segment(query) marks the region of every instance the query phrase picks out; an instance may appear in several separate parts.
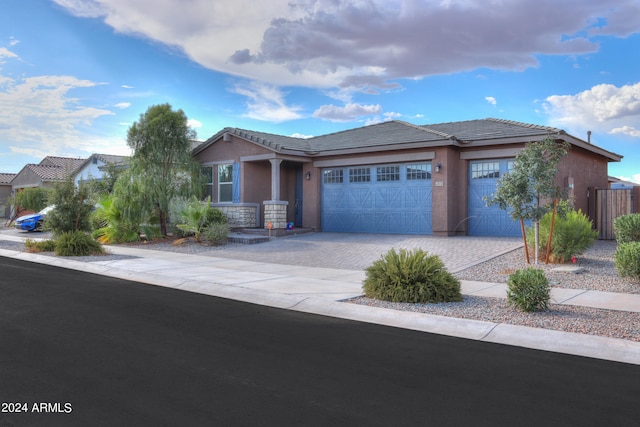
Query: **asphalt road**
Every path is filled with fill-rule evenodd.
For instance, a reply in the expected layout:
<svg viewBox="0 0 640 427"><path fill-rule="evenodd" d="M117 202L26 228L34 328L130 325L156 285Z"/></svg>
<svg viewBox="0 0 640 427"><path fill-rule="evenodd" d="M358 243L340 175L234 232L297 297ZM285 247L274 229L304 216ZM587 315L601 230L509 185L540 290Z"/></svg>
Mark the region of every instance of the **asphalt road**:
<svg viewBox="0 0 640 427"><path fill-rule="evenodd" d="M0 426L265 426L636 426L640 417L640 366L630 365L480 342L286 311L29 263L0 257Z"/></svg>

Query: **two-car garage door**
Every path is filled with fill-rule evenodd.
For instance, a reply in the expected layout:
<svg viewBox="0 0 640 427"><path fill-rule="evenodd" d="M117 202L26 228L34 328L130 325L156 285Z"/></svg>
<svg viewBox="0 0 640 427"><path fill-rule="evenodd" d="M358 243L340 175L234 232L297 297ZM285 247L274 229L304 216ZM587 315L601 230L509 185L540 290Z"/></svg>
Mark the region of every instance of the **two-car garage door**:
<svg viewBox="0 0 640 427"><path fill-rule="evenodd" d="M432 212L431 162L416 163L328 168L322 170L322 195L321 218L323 231L334 232L391 233L398 234L431 234L432 229L431 210Z"/></svg>
<svg viewBox="0 0 640 427"><path fill-rule="evenodd" d="M333 232L389 233L394 234L432 234L432 179L430 162L380 165L326 168L322 170L322 189L321 218L323 231ZM519 223L511 219L507 212L496 206L487 206L484 197L494 193L499 178L513 166L513 159L470 161L468 173L468 234L474 236L518 236L520 232Z"/></svg>

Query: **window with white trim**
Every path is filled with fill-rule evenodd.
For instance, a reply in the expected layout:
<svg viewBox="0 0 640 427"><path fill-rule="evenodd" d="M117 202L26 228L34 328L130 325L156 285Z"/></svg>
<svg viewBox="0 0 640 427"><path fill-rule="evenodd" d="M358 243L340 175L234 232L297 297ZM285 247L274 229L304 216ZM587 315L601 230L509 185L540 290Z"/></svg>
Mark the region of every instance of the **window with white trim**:
<svg viewBox="0 0 640 427"><path fill-rule="evenodd" d="M218 166L218 202L222 203L229 202L229 203L233 201L233 164L223 164Z"/></svg>
<svg viewBox="0 0 640 427"><path fill-rule="evenodd" d="M213 184L214 186L213 177L213 167L209 166L203 166L201 169L202 175L204 176L205 192L206 190L205 196L209 196L213 199L214 194L213 193Z"/></svg>

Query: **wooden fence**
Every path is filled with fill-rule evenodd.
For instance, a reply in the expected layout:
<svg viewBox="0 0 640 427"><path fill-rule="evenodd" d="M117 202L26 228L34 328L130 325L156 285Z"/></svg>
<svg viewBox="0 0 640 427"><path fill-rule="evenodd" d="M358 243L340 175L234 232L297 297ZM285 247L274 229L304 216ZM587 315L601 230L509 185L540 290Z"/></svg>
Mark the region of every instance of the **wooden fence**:
<svg viewBox="0 0 640 427"><path fill-rule="evenodd" d="M620 216L632 213L634 212L634 206L633 189L598 189L596 192L596 227L599 232L598 238L608 240L615 239L613 224L614 219Z"/></svg>

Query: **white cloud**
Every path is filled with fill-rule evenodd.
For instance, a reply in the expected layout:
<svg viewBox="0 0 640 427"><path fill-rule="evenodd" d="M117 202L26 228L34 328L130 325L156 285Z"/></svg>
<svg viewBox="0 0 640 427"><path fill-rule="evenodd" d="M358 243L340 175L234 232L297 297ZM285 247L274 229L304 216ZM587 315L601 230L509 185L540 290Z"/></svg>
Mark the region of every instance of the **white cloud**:
<svg viewBox="0 0 640 427"><path fill-rule="evenodd" d="M5 58L16 58L19 56L17 55L6 48L2 47L0 47L0 61L2 61L4 57Z"/></svg>
<svg viewBox="0 0 640 427"><path fill-rule="evenodd" d="M621 127L612 129L609 133L612 134L621 134L628 135L634 137L640 137L640 129L637 129L631 126L623 126Z"/></svg>
<svg viewBox="0 0 640 427"><path fill-rule="evenodd" d="M554 95L547 98L543 106L553 125L566 128L570 130L576 129L580 131L592 130L607 133L625 134L631 136L640 136L637 129L640 129L640 83L619 87L608 84L601 84L574 95Z"/></svg>
<svg viewBox="0 0 640 427"><path fill-rule="evenodd" d="M117 108L122 109L126 109L130 107L131 105L131 103L129 102L121 102L114 105Z"/></svg>
<svg viewBox="0 0 640 427"><path fill-rule="evenodd" d="M122 88L127 89L131 89L135 88L134 86L126 85L121 85Z"/></svg>
<svg viewBox="0 0 640 427"><path fill-rule="evenodd" d="M200 128L202 127L202 123L199 121L195 119L189 119L188 122L188 126L191 128L195 129Z"/></svg>
<svg viewBox="0 0 640 427"><path fill-rule="evenodd" d="M313 138L313 135L310 135L298 133L294 133L294 134L289 135L294 138L299 138L306 139Z"/></svg>
<svg viewBox="0 0 640 427"><path fill-rule="evenodd" d="M342 107L331 105L324 105L317 109L313 114L314 117L335 122L344 122L353 121L365 116L377 115L382 111L382 107L378 104L372 105L364 105L356 103L350 103Z"/></svg>
<svg viewBox="0 0 640 427"><path fill-rule="evenodd" d="M488 103L492 105L496 105L497 103L497 101L495 97L488 96L484 98Z"/></svg>
<svg viewBox="0 0 640 427"><path fill-rule="evenodd" d="M639 184L640 184L640 174L636 174L630 177L626 177L622 176L618 177L620 180L632 182Z"/></svg>
<svg viewBox="0 0 640 427"><path fill-rule="evenodd" d="M246 84L237 84L232 90L233 92L244 96L248 98L247 105L247 112L244 116L254 119L263 121L280 122L302 118L300 113L301 107L286 105L283 92L277 87L267 84L255 82L250 82Z"/></svg>
<svg viewBox="0 0 640 427"><path fill-rule="evenodd" d="M4 113L0 117L0 141L11 141L10 150L15 153L40 153L46 151L46 155L67 155L73 152L83 151L88 153L99 152L98 148L108 147L115 142L95 137L89 137L81 129L92 125L95 120L106 115L112 115L112 111L81 105L79 100L70 96L70 92L78 88L90 88L101 84L87 80L81 80L71 76L40 76L16 80L5 78L4 83L0 88L0 109Z"/></svg>
<svg viewBox="0 0 640 427"><path fill-rule="evenodd" d="M298 85L310 87L351 87L369 91L388 85L390 80L456 72L481 68L517 70L538 66L538 55L578 55L597 51L599 35L625 36L640 32L640 4L635 0L583 0L579 2L559 2L555 0L476 0L456 1L426 0L419 1L397 0L273 0L266 2L243 0L212 2L208 0L190 0L188 7L178 0L54 0L76 16L102 19L117 31L146 37L183 50L190 58L207 68L277 85Z"/></svg>

